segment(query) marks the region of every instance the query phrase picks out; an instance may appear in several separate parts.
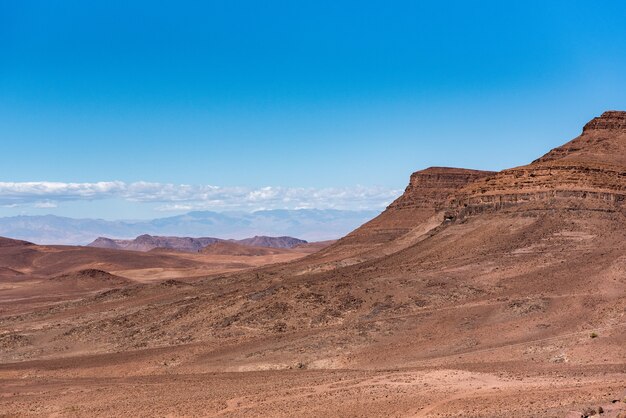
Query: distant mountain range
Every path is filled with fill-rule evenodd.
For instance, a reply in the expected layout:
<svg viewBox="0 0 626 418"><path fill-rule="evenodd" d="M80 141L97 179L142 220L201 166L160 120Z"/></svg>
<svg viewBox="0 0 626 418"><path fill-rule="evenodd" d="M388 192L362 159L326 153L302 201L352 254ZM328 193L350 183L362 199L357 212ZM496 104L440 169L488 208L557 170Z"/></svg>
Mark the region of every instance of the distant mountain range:
<svg viewBox="0 0 626 418"><path fill-rule="evenodd" d="M130 239L143 234L173 236L206 236L227 239L241 239L253 236L293 236L309 241L317 241L335 239L341 237L377 215L379 211L367 210L358 211L338 210L299 209L301 210L263 210L250 213L199 211L181 215L150 220L130 221L113 221L98 219L76 219L51 215L41 216L20 216L0 218L0 235L42 244L87 244L99 237L106 236L122 239Z"/></svg>
<svg viewBox="0 0 626 418"><path fill-rule="evenodd" d="M155 236L145 234L131 240L115 239L104 237L99 237L91 243L87 245L91 247L141 251L149 251L157 248L162 249L169 249L188 252L198 252L211 244L222 243L227 243L249 247L261 247L287 249L295 247L303 244L307 244L307 241L287 236L276 237L262 236L257 236L240 240L224 240L212 237L202 237L198 238L186 237L177 237Z"/></svg>

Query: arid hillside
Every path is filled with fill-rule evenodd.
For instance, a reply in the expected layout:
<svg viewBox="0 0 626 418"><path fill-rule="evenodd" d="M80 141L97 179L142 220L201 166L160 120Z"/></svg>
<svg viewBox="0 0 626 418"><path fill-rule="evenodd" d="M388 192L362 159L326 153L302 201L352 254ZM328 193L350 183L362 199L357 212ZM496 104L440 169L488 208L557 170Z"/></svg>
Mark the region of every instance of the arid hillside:
<svg viewBox="0 0 626 418"><path fill-rule="evenodd" d="M239 244L239 243L228 241L218 241L203 248L200 252L204 254L251 256L256 256L277 254L281 254L291 251L288 249L257 246Z"/></svg>
<svg viewBox="0 0 626 418"><path fill-rule="evenodd" d="M601 413L608 418L626 414L626 171L626 112L607 112L586 125L581 136L528 165L496 173L448 168L431 168L414 173L406 190L383 214L332 245L298 260L239 272L209 275L191 280L169 280L146 284L116 282L116 271L80 274L112 283L111 289L51 301L2 296L0 324L0 411L41 415L303 416L578 417ZM7 275L24 273L24 265L36 263L29 258L20 263L2 261Z"/></svg>

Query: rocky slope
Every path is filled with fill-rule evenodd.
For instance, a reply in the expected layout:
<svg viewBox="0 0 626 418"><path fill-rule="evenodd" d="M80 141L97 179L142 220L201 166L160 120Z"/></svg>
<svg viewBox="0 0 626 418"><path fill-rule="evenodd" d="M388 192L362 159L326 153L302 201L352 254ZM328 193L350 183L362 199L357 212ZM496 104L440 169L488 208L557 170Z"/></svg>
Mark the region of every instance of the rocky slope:
<svg viewBox="0 0 626 418"><path fill-rule="evenodd" d="M218 241L203 248L199 251L203 254L225 255L240 256L258 256L278 254L284 253L285 251L289 251L289 249L246 245L240 243L227 241Z"/></svg>
<svg viewBox="0 0 626 418"><path fill-rule="evenodd" d="M6 240L7 245L0 246L0 265L5 270L12 270L26 276L35 276L39 277L54 276L81 270L96 269L103 269L110 271L133 269L162 268L187 268L195 266L199 267L203 265L203 260L169 254L134 253L110 249L74 246L43 246L12 240ZM15 245L8 245L11 241Z"/></svg>
<svg viewBox="0 0 626 418"><path fill-rule="evenodd" d="M0 247L7 247L26 246L30 246L34 245L33 243L25 241L12 239L3 237L0 237Z"/></svg>
<svg viewBox="0 0 626 418"><path fill-rule="evenodd" d="M326 249L307 259L307 271L320 270L357 263L369 259L385 256L414 244L425 237L428 232L441 224L444 220L449 201L459 189L475 181L492 176L495 172L443 167L431 167L412 174L408 185L402 195L393 202L378 216L355 230Z"/></svg>

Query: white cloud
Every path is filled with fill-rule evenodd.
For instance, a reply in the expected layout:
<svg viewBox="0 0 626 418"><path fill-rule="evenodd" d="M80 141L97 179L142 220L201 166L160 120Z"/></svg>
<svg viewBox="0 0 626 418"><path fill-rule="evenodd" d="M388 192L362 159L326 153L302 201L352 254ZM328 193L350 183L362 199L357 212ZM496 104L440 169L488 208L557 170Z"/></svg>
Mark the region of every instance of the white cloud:
<svg viewBox="0 0 626 418"><path fill-rule="evenodd" d="M0 205L32 204L40 208L52 208L62 201L97 200L118 198L129 201L159 203L157 210L164 211L215 210L225 209L242 210L274 209L278 208L293 209L298 208L379 209L384 207L400 194L401 190L378 187L306 188L270 187L253 188L241 187L222 187L210 185L195 185L143 182L126 183L119 181L88 183L40 182L0 182Z"/></svg>
<svg viewBox="0 0 626 418"><path fill-rule="evenodd" d="M57 203L49 201L44 201L42 202L36 202L34 205L35 208L44 208L42 209L51 208L55 208L58 206Z"/></svg>
<svg viewBox="0 0 626 418"><path fill-rule="evenodd" d="M112 197L122 192L127 186L125 183L117 181L113 182L79 183L47 182L0 182L0 201L19 202L28 202L35 198L49 197L58 200L71 200L83 198L101 198Z"/></svg>

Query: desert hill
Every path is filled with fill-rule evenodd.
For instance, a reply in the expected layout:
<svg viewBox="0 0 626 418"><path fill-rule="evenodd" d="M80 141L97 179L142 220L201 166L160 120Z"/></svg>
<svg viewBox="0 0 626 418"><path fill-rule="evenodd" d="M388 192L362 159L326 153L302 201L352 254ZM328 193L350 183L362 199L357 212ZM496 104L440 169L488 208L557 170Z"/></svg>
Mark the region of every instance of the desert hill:
<svg viewBox="0 0 626 418"><path fill-rule="evenodd" d="M187 268L191 266L199 266L202 262L169 255L154 255L147 253L134 254L117 250L75 246L42 246L31 244L25 244L21 241L3 240L7 244L2 246L0 253L0 266L34 276L45 276L58 275L73 271L93 268L111 271L160 267L161 268ZM15 243L9 246L10 241Z"/></svg>
<svg viewBox="0 0 626 418"><path fill-rule="evenodd" d="M189 237L159 236L154 236L146 234L139 236L132 240L114 239L103 237L99 237L91 243L87 247L105 248L148 252L155 249L167 249L188 252L198 252L209 245L218 242L223 242L227 241L246 246L277 248L292 248L302 244L306 244L307 241L285 236L278 237L260 236L256 236L239 240L227 240L210 237L193 238Z"/></svg>
<svg viewBox="0 0 626 418"><path fill-rule="evenodd" d="M134 284L132 280L97 269L83 269L51 277L40 286L47 288L48 293L53 290L57 292L89 292L107 289L124 287Z"/></svg>
<svg viewBox="0 0 626 418"><path fill-rule="evenodd" d="M410 246L427 237L428 232L441 224L445 219L449 199L453 197L455 192L474 181L494 175L493 172L444 167L431 167L412 174L408 185L403 194L388 206L384 212L327 248L304 260L305 271L314 271L332 269L338 266L345 266L385 256Z"/></svg>
<svg viewBox="0 0 626 418"><path fill-rule="evenodd" d="M114 239L104 237L100 237L87 245L88 247L107 248L111 248L123 250L141 251L146 252L156 248L171 249L180 251L197 252L208 245L220 241L217 238L205 237L200 238L163 236L153 236L145 234L139 236L132 240Z"/></svg>
<svg viewBox="0 0 626 418"><path fill-rule="evenodd" d="M149 251L128 251L119 249L75 246L51 246L37 245L29 242L0 237L0 278L5 279L5 289L14 292L22 293L30 287L39 295L44 294L53 281L63 294L63 285L75 279L79 279L80 286L67 285L66 290L73 288L92 291L97 290L98 286L85 286L89 282L99 282L103 285L126 285L131 282L120 282L110 279L119 276L141 282L160 281L168 279L185 277L190 278L207 276L275 263L296 260L324 247L325 243L310 243L311 247L285 248L254 247L233 242L219 240L215 241L221 245L203 253L182 251L169 248L156 248ZM51 282L41 281L49 278Z"/></svg>
<svg viewBox="0 0 626 418"><path fill-rule="evenodd" d="M307 244L307 241L287 236L276 237L262 236L254 236L254 237L237 240L231 240L240 244L258 247L281 248L293 248L303 244Z"/></svg>
<svg viewBox="0 0 626 418"><path fill-rule="evenodd" d="M174 283L124 287L48 305L6 298L0 319L2 344L0 374L5 387L0 408L17 412L24 403L40 405L42 413L58 413L77 396L61 388L73 381L76 388L99 396L82 396L78 414L128 414L140 403L144 414L192 415L198 413L221 416L479 416L483 417L578 416L587 408L602 406L605 416L616 417L626 409L626 307L626 220L623 195L626 164L625 112L607 112L586 125L581 136L527 165L496 173L436 167L414 173L405 192L378 217L322 251L294 261L189 281L185 287ZM127 252L131 258L145 253Z"/></svg>
<svg viewBox="0 0 626 418"><path fill-rule="evenodd" d="M258 246L246 245L235 242L227 241L218 241L203 248L200 252L203 254L230 255L239 256L259 256L285 253L288 249Z"/></svg>
<svg viewBox="0 0 626 418"><path fill-rule="evenodd" d="M26 246L31 246L35 244L26 241L13 239L2 237L0 237L0 247L5 247Z"/></svg>
<svg viewBox="0 0 626 418"><path fill-rule="evenodd" d="M86 283L93 282L102 283L104 282L116 285L121 285L130 284L131 281L122 277L114 275L102 270L92 269L85 269L63 274L48 279L53 282L59 282L63 283L70 282L81 282Z"/></svg>

